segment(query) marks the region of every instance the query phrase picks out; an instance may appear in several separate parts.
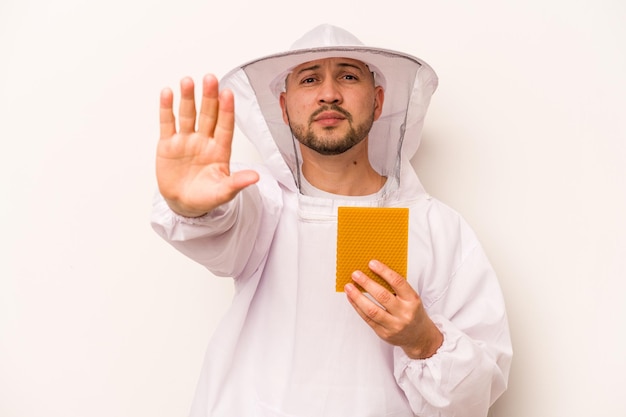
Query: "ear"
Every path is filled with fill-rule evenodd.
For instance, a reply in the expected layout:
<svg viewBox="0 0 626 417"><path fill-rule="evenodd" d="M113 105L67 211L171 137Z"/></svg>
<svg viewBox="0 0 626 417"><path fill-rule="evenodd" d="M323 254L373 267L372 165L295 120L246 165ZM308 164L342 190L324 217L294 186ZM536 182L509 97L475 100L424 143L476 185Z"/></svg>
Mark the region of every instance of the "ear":
<svg viewBox="0 0 626 417"><path fill-rule="evenodd" d="M376 86L375 88L374 107L374 120L378 119L382 113L384 100L384 89L380 86Z"/></svg>
<svg viewBox="0 0 626 417"><path fill-rule="evenodd" d="M280 95L279 100L282 112L283 122L284 120L285 124L289 125L289 119L287 110L286 105L286 99L285 94L283 91Z"/></svg>

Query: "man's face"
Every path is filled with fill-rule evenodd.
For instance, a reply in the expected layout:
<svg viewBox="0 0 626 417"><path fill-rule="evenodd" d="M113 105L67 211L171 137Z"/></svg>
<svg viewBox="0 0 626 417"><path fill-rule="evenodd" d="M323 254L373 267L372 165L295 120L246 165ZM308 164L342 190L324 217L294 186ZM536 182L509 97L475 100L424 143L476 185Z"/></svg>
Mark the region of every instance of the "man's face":
<svg viewBox="0 0 626 417"><path fill-rule="evenodd" d="M309 148L323 155L335 155L343 153L362 141L367 137L373 123L381 115L384 96L382 88L374 85L373 75L365 64L356 60L345 58L328 58L305 63L295 68L288 76L286 82L286 92L281 94L280 101L284 120L290 127L297 140Z"/></svg>

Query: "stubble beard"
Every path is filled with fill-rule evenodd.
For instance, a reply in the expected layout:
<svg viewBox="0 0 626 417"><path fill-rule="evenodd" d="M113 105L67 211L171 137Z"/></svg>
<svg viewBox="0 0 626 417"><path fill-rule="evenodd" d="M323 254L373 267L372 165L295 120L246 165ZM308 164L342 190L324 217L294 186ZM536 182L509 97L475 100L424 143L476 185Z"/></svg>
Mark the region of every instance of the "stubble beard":
<svg viewBox="0 0 626 417"><path fill-rule="evenodd" d="M319 109L310 116L307 126L300 124L290 124L291 131L294 136L301 144L318 153L324 155L338 155L347 151L364 140L367 136L373 124L374 118L374 112L365 120L361 124L353 125L353 119L350 113L343 109L335 105L331 105ZM349 124L349 130L343 137L337 138L333 138L333 133L338 128L334 127L323 128L324 133L317 135L311 127L314 118L323 111L334 111L340 113L345 117ZM329 135L324 135L325 131Z"/></svg>

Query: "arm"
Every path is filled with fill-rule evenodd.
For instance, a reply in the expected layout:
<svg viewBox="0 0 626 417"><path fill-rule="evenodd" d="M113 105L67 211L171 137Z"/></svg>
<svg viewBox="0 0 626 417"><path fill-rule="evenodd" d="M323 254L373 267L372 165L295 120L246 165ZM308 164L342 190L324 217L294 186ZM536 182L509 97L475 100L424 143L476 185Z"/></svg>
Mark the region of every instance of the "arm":
<svg viewBox="0 0 626 417"><path fill-rule="evenodd" d="M430 306L424 307L419 296L403 278L382 264L372 263L370 268L388 282L396 293L396 297L358 271L352 276L358 284L362 286L379 302L380 306L373 302L353 288L345 288L349 299L357 311L381 338L396 346L394 350L394 372L399 386L404 390L415 414L427 416L448 416L459 415L486 416L489 408L506 388L511 355L511 346L502 296L494 273L479 246L475 246L456 273L444 295Z"/></svg>
<svg viewBox="0 0 626 417"><path fill-rule="evenodd" d="M156 170L159 192L153 205L152 224L157 233L183 253L219 275L237 275L245 265L245 261L253 250L254 239L250 239L259 229L262 201L257 187L248 187L258 181L259 173L249 170L231 172L230 163L231 147L234 128L234 97L227 89L218 94L218 83L214 76L208 74L203 80L200 114L196 114L193 80L185 78L180 82L181 96L179 112L179 130L176 129L176 119L172 110L173 96L171 89L162 90L160 100L160 137L157 148Z"/></svg>
<svg viewBox="0 0 626 417"><path fill-rule="evenodd" d="M245 189L232 200L200 217L185 217L173 212L160 194L155 196L151 218L151 226L161 237L181 253L204 266L217 276L237 277L249 266L259 262L258 256L252 256L253 251L262 249L269 243L258 237L263 228L261 219L268 211L268 207L262 203L262 198L257 187L253 186Z"/></svg>

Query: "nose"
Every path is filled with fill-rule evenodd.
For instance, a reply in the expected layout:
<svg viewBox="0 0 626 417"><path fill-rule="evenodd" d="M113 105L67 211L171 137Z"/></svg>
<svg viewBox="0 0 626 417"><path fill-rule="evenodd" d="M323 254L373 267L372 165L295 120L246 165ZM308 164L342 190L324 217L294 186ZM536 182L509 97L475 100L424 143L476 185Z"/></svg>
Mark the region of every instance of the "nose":
<svg viewBox="0 0 626 417"><path fill-rule="evenodd" d="M320 85L318 96L318 104L340 104L342 101L342 95L338 85L333 79L325 79Z"/></svg>

